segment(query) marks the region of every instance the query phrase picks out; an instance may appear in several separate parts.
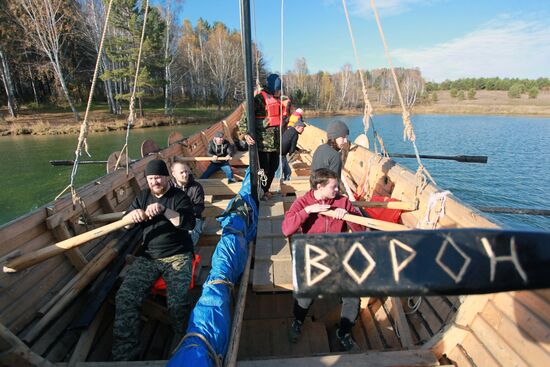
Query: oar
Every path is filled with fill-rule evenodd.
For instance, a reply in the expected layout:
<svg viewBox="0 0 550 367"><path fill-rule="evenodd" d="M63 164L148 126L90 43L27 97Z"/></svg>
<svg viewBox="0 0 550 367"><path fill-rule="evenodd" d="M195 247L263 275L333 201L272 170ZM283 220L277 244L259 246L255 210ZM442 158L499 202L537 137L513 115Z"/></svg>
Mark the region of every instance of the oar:
<svg viewBox="0 0 550 367"><path fill-rule="evenodd" d="M349 214L344 214L343 220L351 222L362 225L367 227L384 231L400 231L411 230L408 227L400 224L392 223L380 220ZM336 214L334 210L329 210L324 212L320 212L319 214L330 217L335 218Z"/></svg>
<svg viewBox="0 0 550 367"><path fill-rule="evenodd" d="M539 215L546 216L550 216L550 210L546 209L540 209L518 208L494 207L477 207L477 209L484 212L493 213L517 214Z"/></svg>
<svg viewBox="0 0 550 367"><path fill-rule="evenodd" d="M9 261L3 266L4 273L8 273L20 271L45 260L62 253L68 250L81 245L92 240L106 235L125 226L133 223L130 218L125 218L81 234L49 246L43 248L37 251L26 254Z"/></svg>
<svg viewBox="0 0 550 367"><path fill-rule="evenodd" d="M212 157L177 157L176 160L181 162L184 161L212 161L216 160ZM50 160L49 163L54 166L70 166L74 165L74 160ZM85 161L80 161L79 164L105 164L109 161L105 160L89 160ZM218 157L216 161L226 161L231 159L225 157ZM138 160L132 160L129 162L133 163Z"/></svg>
<svg viewBox="0 0 550 367"><path fill-rule="evenodd" d="M428 159L451 160L460 162L473 163L487 163L489 157L485 156L476 156L462 155L452 156L430 155L419 155L420 158ZM416 155L412 154L389 153L389 156L393 158L416 158Z"/></svg>

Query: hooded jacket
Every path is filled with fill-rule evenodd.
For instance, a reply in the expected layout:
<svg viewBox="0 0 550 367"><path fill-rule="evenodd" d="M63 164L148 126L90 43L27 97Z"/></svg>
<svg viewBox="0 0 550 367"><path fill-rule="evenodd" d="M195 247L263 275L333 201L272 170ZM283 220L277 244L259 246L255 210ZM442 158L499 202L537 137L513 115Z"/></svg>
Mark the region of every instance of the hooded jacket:
<svg viewBox="0 0 550 367"><path fill-rule="evenodd" d="M285 215L282 225L282 231L285 236L290 236L299 232L306 234L323 233L339 233L347 231L346 225L354 232L366 231L365 227L357 224L325 216L318 213L312 213L308 214L304 208L315 203L330 205L330 209L343 208L350 214L362 216L361 214L352 204L347 197L338 194L334 199L317 200L314 196L313 190L309 190L306 194L295 201Z"/></svg>
<svg viewBox="0 0 550 367"><path fill-rule="evenodd" d="M211 156L224 157L228 155L231 156L235 153L233 147L228 140L224 139L222 144L218 145L212 139L209 143L207 149L207 155ZM212 163L222 164L223 163L228 163L225 161L213 161Z"/></svg>

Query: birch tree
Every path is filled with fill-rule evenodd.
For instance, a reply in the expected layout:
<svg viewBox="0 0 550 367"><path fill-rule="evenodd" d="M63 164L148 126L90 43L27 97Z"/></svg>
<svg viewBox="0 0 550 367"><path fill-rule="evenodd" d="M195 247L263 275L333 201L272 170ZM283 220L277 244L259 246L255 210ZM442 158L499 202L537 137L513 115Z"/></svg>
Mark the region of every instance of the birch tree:
<svg viewBox="0 0 550 367"><path fill-rule="evenodd" d="M7 60L1 47L0 50L0 79L2 80L7 97L8 107L10 114L13 118L17 117L17 106L14 94L14 90L11 75L10 68Z"/></svg>
<svg viewBox="0 0 550 367"><path fill-rule="evenodd" d="M218 108L220 110L230 92L235 85L239 76L238 70L238 65L240 65L241 56L240 47L240 37L235 31L230 35L227 29L222 23L218 23L214 27L208 38L205 51L206 61L212 76L211 82L214 88L213 92L215 96Z"/></svg>
<svg viewBox="0 0 550 367"><path fill-rule="evenodd" d="M106 20L105 7L102 0L85 0L82 6L82 22L84 25L84 35L93 46L95 51L95 57L97 57L104 26ZM110 113L115 114L121 109L117 105L118 101L115 100L113 90L113 82L109 79L105 79L103 83ZM111 69L111 64L105 54L104 49L100 56L100 75Z"/></svg>
<svg viewBox="0 0 550 367"><path fill-rule="evenodd" d="M39 1L31 0L14 0L13 4L21 10L14 13L18 21L27 32L26 35L30 42L32 47L43 54L49 61L51 66L77 122L79 121L79 115L71 97L66 82L62 66L63 62L62 58L64 42L67 33L71 31L72 23L74 20L72 12L74 11L74 3L69 0L43 0Z"/></svg>

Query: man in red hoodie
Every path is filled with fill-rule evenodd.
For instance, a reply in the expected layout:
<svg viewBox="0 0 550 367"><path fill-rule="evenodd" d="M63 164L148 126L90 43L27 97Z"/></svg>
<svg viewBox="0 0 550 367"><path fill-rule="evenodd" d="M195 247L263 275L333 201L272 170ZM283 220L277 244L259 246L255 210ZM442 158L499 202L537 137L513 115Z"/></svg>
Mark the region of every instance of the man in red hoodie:
<svg viewBox="0 0 550 367"><path fill-rule="evenodd" d="M359 211L354 207L347 197L339 195L338 182L338 177L336 173L326 168L322 168L313 172L310 178L311 190L303 196L296 200L286 214L282 224L282 231L285 236L290 236L296 233L301 232L305 234L336 233L346 232L348 226L353 232L366 231L364 226L342 220L343 216L348 213L356 215L361 215ZM359 347L355 343L351 336L351 330L358 316L360 304L360 299L355 297L348 298L344 296L342 303L340 327L336 332L337 338L344 349L348 351L358 351ZM302 326L313 299L303 298L297 298L294 302L293 312L295 317L289 332L289 338L291 342L296 343L301 335ZM318 213L333 209L336 213L336 218L321 215Z"/></svg>

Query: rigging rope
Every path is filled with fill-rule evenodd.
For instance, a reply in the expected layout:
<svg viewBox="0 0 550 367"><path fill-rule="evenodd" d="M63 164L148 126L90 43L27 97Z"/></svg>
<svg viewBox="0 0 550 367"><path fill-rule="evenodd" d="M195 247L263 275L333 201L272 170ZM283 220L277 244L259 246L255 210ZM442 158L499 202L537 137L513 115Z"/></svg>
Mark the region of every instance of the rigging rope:
<svg viewBox="0 0 550 367"><path fill-rule="evenodd" d="M405 105L395 70L385 36L383 31L375 2L375 0L371 0L371 7L374 13L380 35L391 72L402 109L402 116L404 127L403 136L404 140L408 139L412 144L418 164L417 177L425 176L431 180L435 185L435 182L430 174L421 161L418 149L415 142L416 139L412 123L410 119L410 114ZM417 183L415 195L415 199L418 200L418 196L423 189L426 183L422 183L422 180L417 179ZM422 188L419 184L423 184Z"/></svg>
<svg viewBox="0 0 550 367"><path fill-rule="evenodd" d="M94 72L87 103L84 119L81 126L77 147L75 153L75 158L70 178L70 184L59 194L55 197L55 201L68 190L70 189L74 206L77 201L81 203L83 202L78 197L74 185L83 146L87 155L91 157L88 151L87 136L89 131L88 118L92 100L93 94L97 80L100 62L105 38L107 31L109 18L113 0L110 0L108 6L106 13L105 20L97 56Z"/></svg>
<svg viewBox="0 0 550 367"><path fill-rule="evenodd" d="M359 71L364 101L363 121L364 129L364 133L366 136L369 128L369 122L371 122L373 127L374 145L375 153L378 154L378 149L376 145L376 141L378 140L380 144L383 156L388 156L382 139L375 128L373 114L374 116L372 104L368 96L367 84L364 79L364 73L360 61L358 54L352 27L348 12L346 0L342 0L344 10L351 40L357 67Z"/></svg>
<svg viewBox="0 0 550 367"><path fill-rule="evenodd" d="M136 69L132 93L130 100L129 107L129 113L127 127L126 132L125 143L122 149L121 148L121 153L115 165L115 170L117 169L121 160L122 155L125 154L126 156L126 174L130 173L129 172L129 168L130 160L128 152L129 134L131 126L134 124L135 114L134 110L135 98L137 87L140 68L140 64L145 34L146 25L149 5L149 0L146 0L144 14L142 30L139 49L138 54L136 65Z"/></svg>
<svg viewBox="0 0 550 367"><path fill-rule="evenodd" d="M280 68L281 90L279 100L280 98L280 106L279 117L280 121L279 128L279 169L280 175L279 180L280 188L284 178L284 174L282 164L283 159L282 152L282 137L284 124L283 109L284 83L283 73L284 67L284 0L281 0L281 5L280 28L280 35L281 39L280 48L281 55L280 62Z"/></svg>

